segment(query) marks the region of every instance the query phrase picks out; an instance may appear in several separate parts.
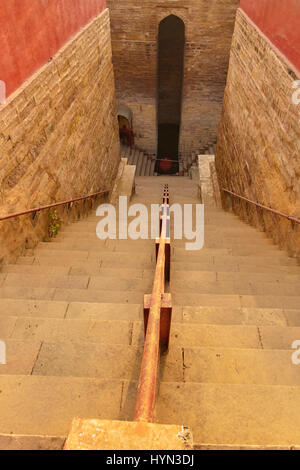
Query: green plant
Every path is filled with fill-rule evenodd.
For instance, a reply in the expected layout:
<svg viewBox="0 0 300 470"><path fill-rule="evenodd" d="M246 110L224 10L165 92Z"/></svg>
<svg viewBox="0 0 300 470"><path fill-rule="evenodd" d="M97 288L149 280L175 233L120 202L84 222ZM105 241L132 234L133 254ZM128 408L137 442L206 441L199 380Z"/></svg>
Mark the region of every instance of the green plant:
<svg viewBox="0 0 300 470"><path fill-rule="evenodd" d="M49 214L49 225L48 230L50 238L51 237L56 237L62 224L63 224L63 220L59 217L56 210L54 210L50 209Z"/></svg>

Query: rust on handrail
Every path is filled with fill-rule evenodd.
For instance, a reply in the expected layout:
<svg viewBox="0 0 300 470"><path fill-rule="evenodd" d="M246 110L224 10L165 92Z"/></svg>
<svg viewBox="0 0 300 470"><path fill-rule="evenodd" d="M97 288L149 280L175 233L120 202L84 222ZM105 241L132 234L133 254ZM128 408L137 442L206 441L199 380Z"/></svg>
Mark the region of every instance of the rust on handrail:
<svg viewBox="0 0 300 470"><path fill-rule="evenodd" d="M75 198L69 200L63 201L57 203L53 203L48 205L42 206L35 208L12 214L2 217L0 217L0 222L6 220L21 216L26 215L33 213L40 212L40 211L67 204L80 201L83 200L103 194L107 194L111 191L107 189L108 190L104 190L100 191L87 195L81 197Z"/></svg>
<svg viewBox="0 0 300 470"><path fill-rule="evenodd" d="M161 317L162 299L165 289L165 266L166 260L165 255L168 216L168 208L169 194L167 184L164 190L163 197L161 229L156 267L149 311L145 341L138 390L134 421L150 422L154 422L155 405L158 383L159 364L160 352L160 329Z"/></svg>
<svg viewBox="0 0 300 470"><path fill-rule="evenodd" d="M229 193L230 194L236 197L254 205L258 207L268 211L272 213L285 218L289 220L294 223L300 224L300 219L298 219L292 216L290 216L279 211L273 209L269 207L256 202L249 199L243 196L237 194L231 191L224 188L222 188L223 192Z"/></svg>

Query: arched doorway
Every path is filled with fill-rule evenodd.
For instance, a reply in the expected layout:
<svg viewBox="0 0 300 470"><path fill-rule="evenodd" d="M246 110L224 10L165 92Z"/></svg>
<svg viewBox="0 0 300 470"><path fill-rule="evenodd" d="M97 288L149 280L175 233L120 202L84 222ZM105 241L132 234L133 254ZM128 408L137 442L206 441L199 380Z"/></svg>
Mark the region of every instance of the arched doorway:
<svg viewBox="0 0 300 470"><path fill-rule="evenodd" d="M185 26L183 21L178 17L174 15L170 15L161 21L159 25L158 42L158 97L157 110L158 132L158 147L157 151L158 159L166 159L173 160L177 163L157 162L156 171L159 173L167 173L172 174L178 171L178 158L179 140L181 119L182 97L184 58L185 34Z"/></svg>

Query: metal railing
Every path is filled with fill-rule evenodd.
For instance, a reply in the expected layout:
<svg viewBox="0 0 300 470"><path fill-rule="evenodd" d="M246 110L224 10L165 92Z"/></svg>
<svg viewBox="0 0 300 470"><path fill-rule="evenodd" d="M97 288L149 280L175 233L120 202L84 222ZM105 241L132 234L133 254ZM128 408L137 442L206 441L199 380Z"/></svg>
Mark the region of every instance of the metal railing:
<svg viewBox="0 0 300 470"><path fill-rule="evenodd" d="M11 214L1 217L0 218L0 222L6 220L30 214L39 212L43 210L49 209L60 206L88 199L99 195L103 195L108 193L111 191L107 189L83 196L76 198L71 199L64 201L59 202L27 210L25 210L21 212Z"/></svg>
<svg viewBox="0 0 300 470"><path fill-rule="evenodd" d="M277 210L275 210L269 207L256 202L249 199L243 196L237 194L231 191L224 188L222 188L222 191L240 199L243 200L264 210L266 210L274 214L287 219L294 223L299 224L300 224L300 219L298 219L292 216L290 216Z"/></svg>
<svg viewBox="0 0 300 470"><path fill-rule="evenodd" d="M170 294L165 294L165 281L169 280L170 268L170 224L169 201L169 194L168 185L165 185L164 189L160 228L160 237L156 242L156 247L157 259L152 294L144 297L144 315L145 337L144 349L140 374L134 421L153 422L155 418L155 405L158 387L159 366L160 354L163 348L168 349L172 310Z"/></svg>

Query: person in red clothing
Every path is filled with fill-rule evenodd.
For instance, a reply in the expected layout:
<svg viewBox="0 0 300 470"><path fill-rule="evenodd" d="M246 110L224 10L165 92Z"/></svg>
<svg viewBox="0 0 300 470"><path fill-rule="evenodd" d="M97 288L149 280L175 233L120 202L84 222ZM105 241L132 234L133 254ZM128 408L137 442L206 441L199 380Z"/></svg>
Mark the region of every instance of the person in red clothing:
<svg viewBox="0 0 300 470"><path fill-rule="evenodd" d="M164 172L166 173L167 172L171 169L172 163L167 157L164 157L160 162L160 169Z"/></svg>
<svg viewBox="0 0 300 470"><path fill-rule="evenodd" d="M131 149L134 145L134 134L132 130L127 128L124 124L120 130L120 138L122 142L127 144Z"/></svg>

